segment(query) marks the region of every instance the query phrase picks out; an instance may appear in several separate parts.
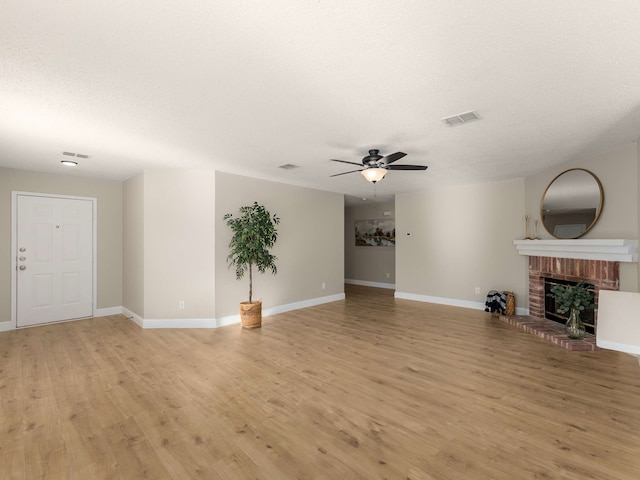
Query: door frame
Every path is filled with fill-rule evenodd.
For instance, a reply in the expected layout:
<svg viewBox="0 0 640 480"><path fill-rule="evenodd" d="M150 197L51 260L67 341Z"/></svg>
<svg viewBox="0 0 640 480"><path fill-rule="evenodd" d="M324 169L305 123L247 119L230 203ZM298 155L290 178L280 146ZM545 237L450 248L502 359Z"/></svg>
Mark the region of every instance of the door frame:
<svg viewBox="0 0 640 480"><path fill-rule="evenodd" d="M92 205L92 317L97 309L97 198L93 197L88 197L65 195L20 191L12 191L11 214L11 311L10 330L17 329L17 260L18 256L17 235L17 227L18 223L17 212L17 202L19 196L43 197L65 199L91 201ZM32 328L30 327L20 327L23 328Z"/></svg>

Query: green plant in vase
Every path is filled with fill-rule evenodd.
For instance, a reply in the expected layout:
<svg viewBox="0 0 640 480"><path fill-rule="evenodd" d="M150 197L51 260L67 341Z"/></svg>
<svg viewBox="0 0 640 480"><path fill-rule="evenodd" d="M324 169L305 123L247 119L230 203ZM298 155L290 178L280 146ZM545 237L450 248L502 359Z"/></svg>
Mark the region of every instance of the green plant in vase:
<svg viewBox="0 0 640 480"><path fill-rule="evenodd" d="M594 306L594 295L590 285L583 281L573 285L563 285L559 284L552 287L548 296L553 297L556 302L556 311L561 314L565 314L570 311L569 317L565 325L566 332L569 338L580 339L584 337L586 330L584 325L580 317L580 312L585 310Z"/></svg>

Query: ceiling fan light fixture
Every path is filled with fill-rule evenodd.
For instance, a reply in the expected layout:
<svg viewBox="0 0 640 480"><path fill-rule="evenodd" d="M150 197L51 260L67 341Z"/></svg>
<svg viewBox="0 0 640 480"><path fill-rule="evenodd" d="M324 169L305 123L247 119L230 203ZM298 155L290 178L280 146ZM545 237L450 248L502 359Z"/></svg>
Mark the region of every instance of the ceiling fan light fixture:
<svg viewBox="0 0 640 480"><path fill-rule="evenodd" d="M375 183L379 181L384 178L387 173L387 169L381 168L367 168L361 171L362 175L370 182Z"/></svg>

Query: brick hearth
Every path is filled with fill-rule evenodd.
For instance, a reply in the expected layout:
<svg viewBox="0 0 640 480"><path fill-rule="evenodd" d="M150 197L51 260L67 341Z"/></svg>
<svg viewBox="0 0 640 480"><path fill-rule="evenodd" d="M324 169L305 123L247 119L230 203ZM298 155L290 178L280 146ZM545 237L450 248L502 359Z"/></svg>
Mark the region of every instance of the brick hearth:
<svg viewBox="0 0 640 480"><path fill-rule="evenodd" d="M500 320L544 339L549 342L572 351L592 351L597 349L595 335L590 334L586 334L585 338L581 340L569 339L562 324L542 318L538 318L531 316L526 316L514 315L510 316L504 315L499 315Z"/></svg>

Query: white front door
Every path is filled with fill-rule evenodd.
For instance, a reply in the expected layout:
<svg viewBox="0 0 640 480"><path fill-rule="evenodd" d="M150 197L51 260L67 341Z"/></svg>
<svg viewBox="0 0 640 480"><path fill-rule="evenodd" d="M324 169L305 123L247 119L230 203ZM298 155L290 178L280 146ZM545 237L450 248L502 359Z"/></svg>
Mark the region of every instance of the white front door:
<svg viewBox="0 0 640 480"><path fill-rule="evenodd" d="M91 200L18 194L17 198L16 247L16 325L20 327L93 316L93 204Z"/></svg>

